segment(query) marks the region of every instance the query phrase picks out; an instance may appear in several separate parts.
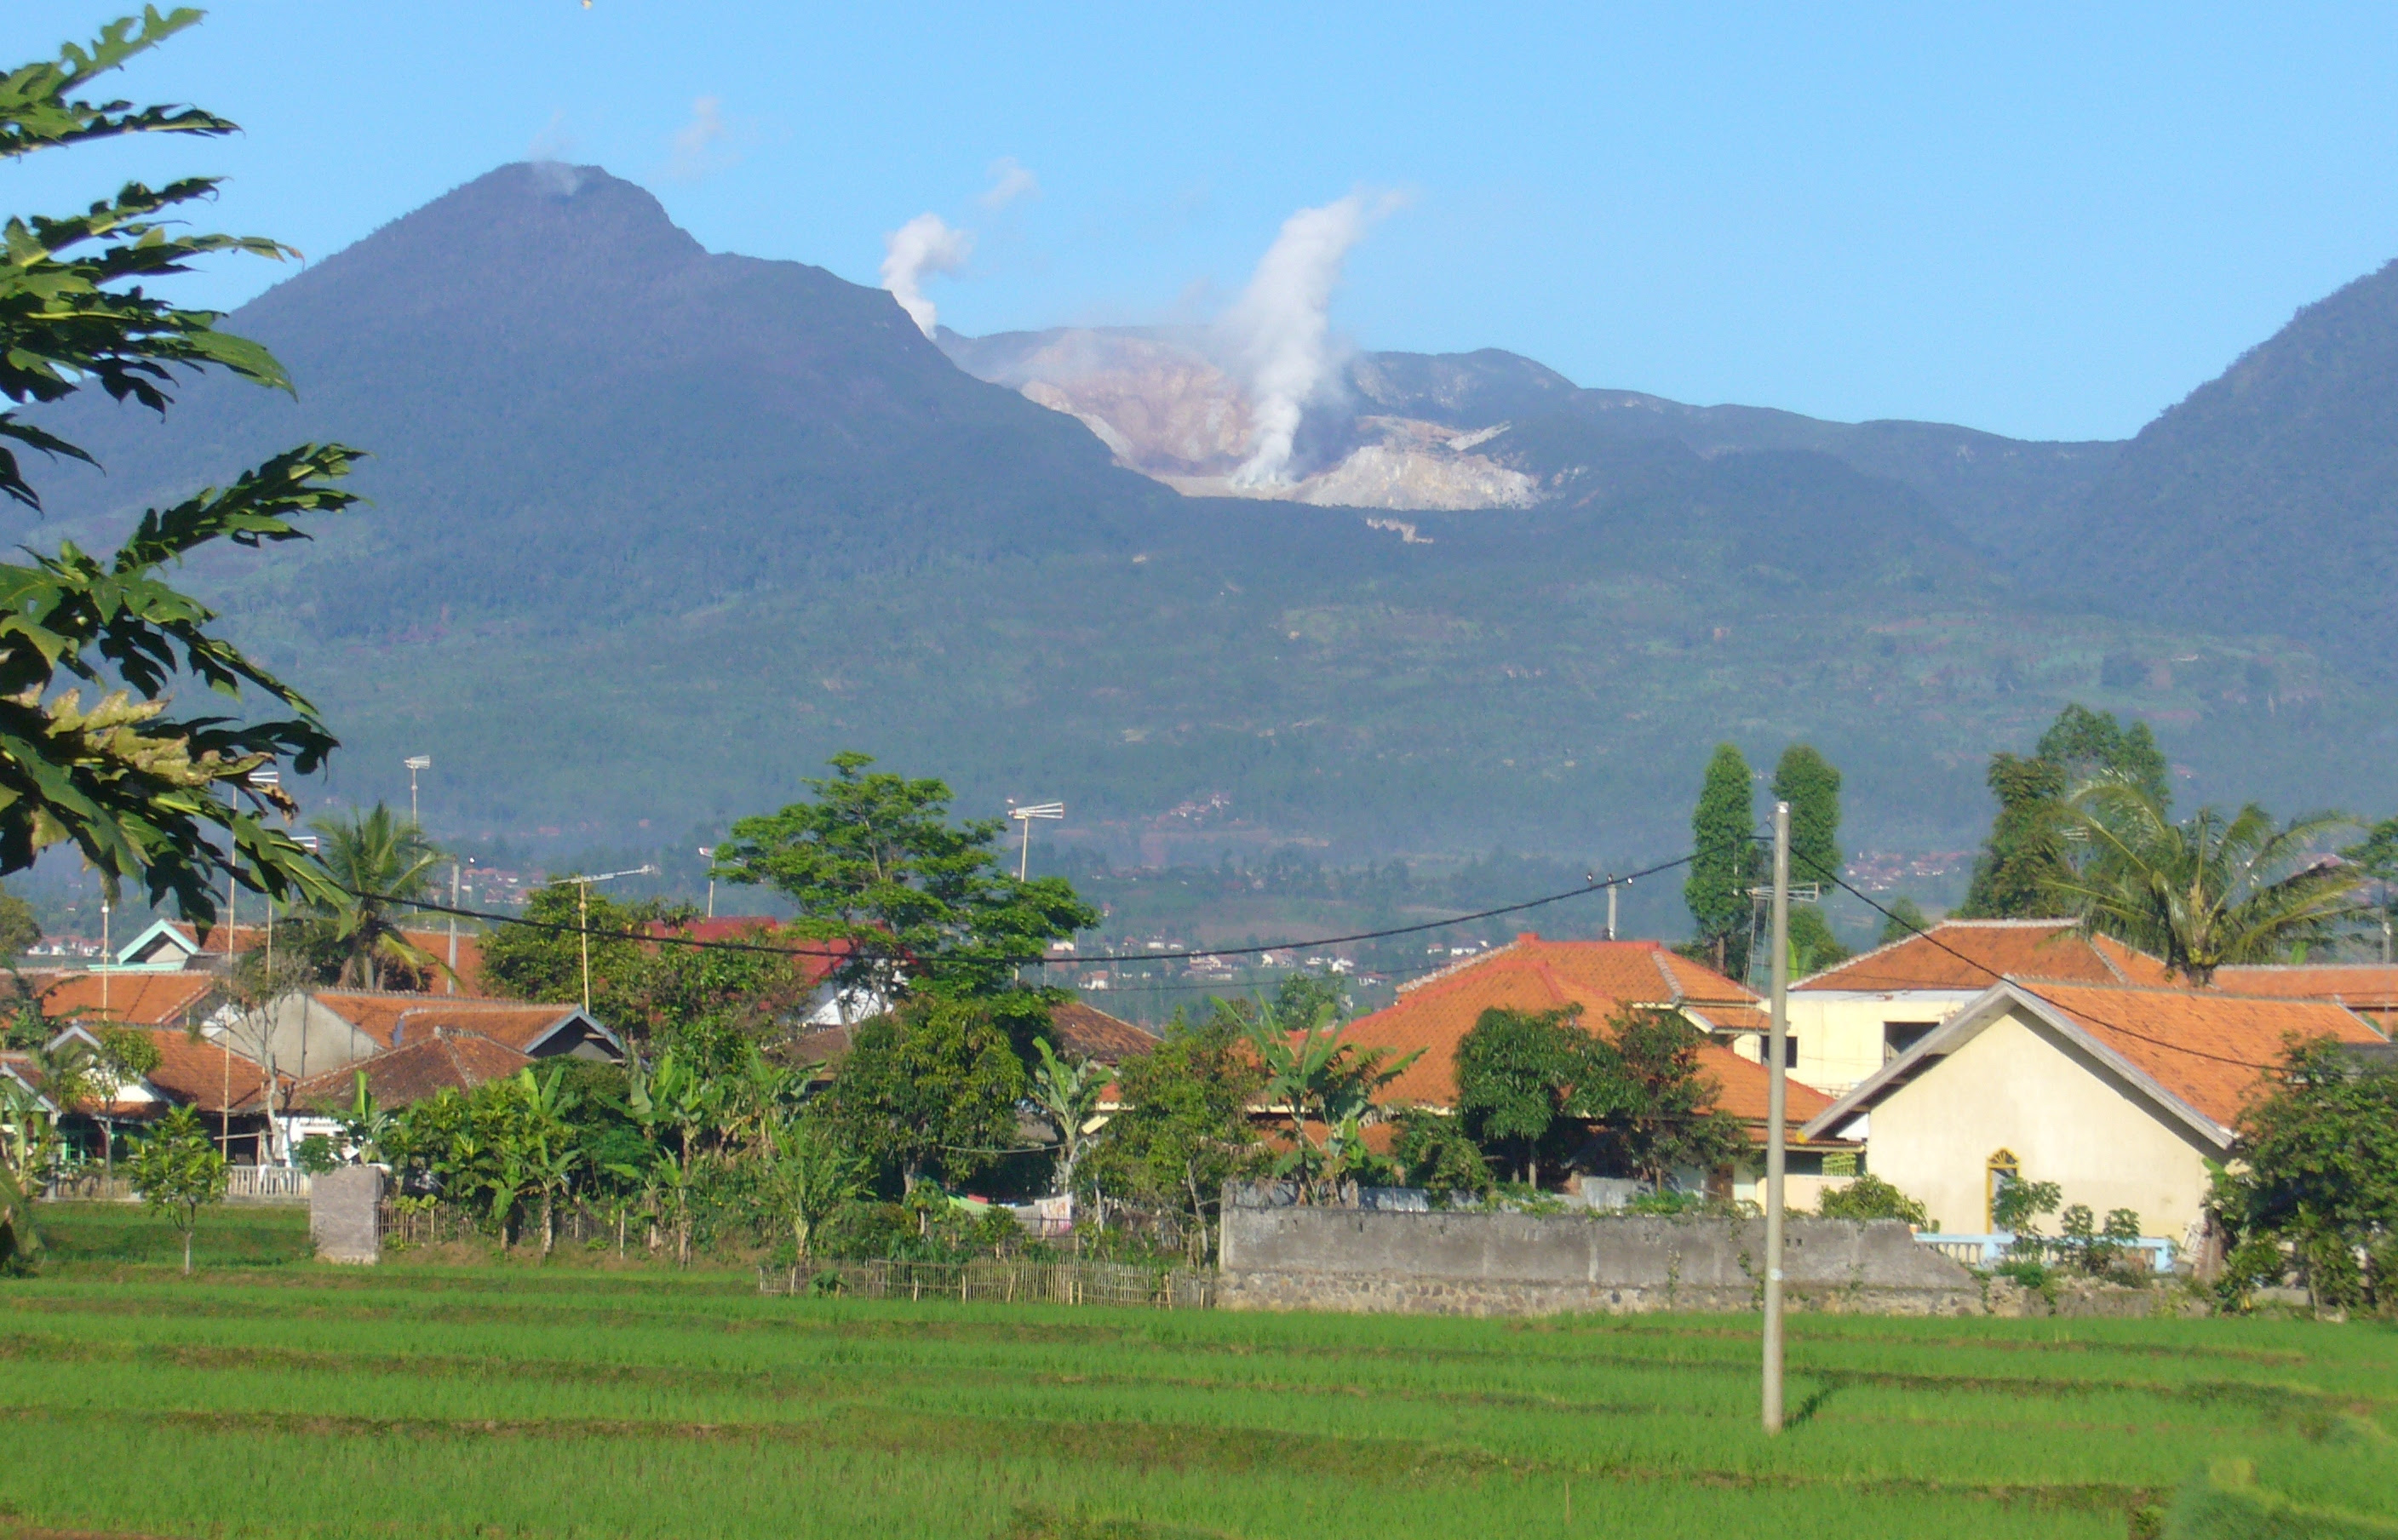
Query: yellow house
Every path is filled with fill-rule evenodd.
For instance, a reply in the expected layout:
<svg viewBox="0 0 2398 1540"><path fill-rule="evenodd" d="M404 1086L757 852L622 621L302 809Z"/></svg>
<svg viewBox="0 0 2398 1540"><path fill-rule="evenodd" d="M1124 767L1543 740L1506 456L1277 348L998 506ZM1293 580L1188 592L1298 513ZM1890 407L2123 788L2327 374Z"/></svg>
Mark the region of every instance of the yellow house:
<svg viewBox="0 0 2398 1540"><path fill-rule="evenodd" d="M2335 1002L2262 998L2205 990L2004 980L1983 992L1804 1126L1806 1138L1853 1137L1866 1142L1867 1169L1924 1203L1941 1228L1953 1233L1990 1233L1992 1198L2008 1180L2057 1182L2066 1205L2087 1204L2098 1216L2123 1208L2139 1214L2143 1233L2196 1244L2208 1182L2205 1161L2227 1158L2243 1105L2266 1087L2291 1038L2374 1044L2387 1040L2370 1024Z"/></svg>
<svg viewBox="0 0 2398 1540"><path fill-rule="evenodd" d="M2162 962L2107 937L2084 936L2074 920L2065 919L1947 920L1917 935L1858 956L1793 984L1788 998L1790 1032L1797 1048L1789 1069L1796 1078L1836 1095L1852 1091L2002 978L2027 978L2086 984L2161 985L2168 983ZM1738 1050L1753 1059L1758 1051L1751 1040Z"/></svg>

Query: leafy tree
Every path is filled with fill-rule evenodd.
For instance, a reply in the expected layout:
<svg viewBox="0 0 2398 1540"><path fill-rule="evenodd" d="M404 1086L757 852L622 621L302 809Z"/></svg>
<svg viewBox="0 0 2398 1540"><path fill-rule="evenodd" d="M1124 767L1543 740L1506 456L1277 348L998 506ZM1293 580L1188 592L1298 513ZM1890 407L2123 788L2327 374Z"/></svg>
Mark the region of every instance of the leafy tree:
<svg viewBox="0 0 2398 1540"><path fill-rule="evenodd" d="M1457 1111L1463 1129L1485 1149L1497 1145L1509 1151L1528 1185L1539 1186L1542 1154L1557 1133L1579 1133L1571 1120L1603 1116L1615 1107L1615 1088L1606 1076L1608 1061L1590 1032L1579 1024L1579 1006L1542 1013L1498 1007L1484 1011L1459 1043L1452 1066L1458 1088Z"/></svg>
<svg viewBox="0 0 2398 1540"><path fill-rule="evenodd" d="M401 927L416 903L431 898L431 874L441 857L415 824L399 820L380 801L367 812L315 819L310 825L319 833L323 864L346 895L342 903L324 907L313 927L323 948L338 959L337 982L345 986L382 989L394 968L429 974L446 971L446 963L408 941Z"/></svg>
<svg viewBox="0 0 2398 1540"><path fill-rule="evenodd" d="M1089 1137L1084 1131L1097 1113L1102 1091L1111 1077L1108 1069L1092 1060L1061 1061L1044 1037L1034 1041L1040 1059L1031 1077L1031 1100L1058 1133L1058 1148L1053 1192L1072 1193L1075 1172Z"/></svg>
<svg viewBox="0 0 2398 1540"><path fill-rule="evenodd" d="M2059 914L2058 884L2071 881L2076 866L2070 847L2073 824L2066 805L2071 789L2094 779L2114 778L2143 789L2160 810L2170 807L2169 769L2148 724L2138 721L2126 730L2112 715L2068 704L2041 736L2029 757L2002 753L1993 755L1987 782L2000 807L1958 916L1968 918L2050 918Z"/></svg>
<svg viewBox="0 0 2398 1540"><path fill-rule="evenodd" d="M1090 1156L1086 1168L1111 1189L1176 1212L1187 1220L1194 1258L1206 1254L1209 1217L1219 1212L1224 1184L1260 1175L1271 1162L1248 1118L1248 1107L1264 1088L1265 1075L1247 1040L1248 1021L1220 1003L1206 1021L1194 1024L1179 1012L1155 1048L1122 1061L1116 1073L1125 1107L1110 1120L1105 1140Z"/></svg>
<svg viewBox="0 0 2398 1540"><path fill-rule="evenodd" d="M222 541L247 547L305 538L298 516L342 511L356 499L335 487L357 454L340 445L306 445L170 508L147 510L112 556L92 556L70 542L0 569L0 872L25 869L48 847L72 843L114 898L129 878L195 918L212 918L222 877L276 895L337 904L340 894L309 853L267 816L296 811L289 797L252 773L280 760L307 774L337 745L309 701L211 629L217 612L164 581L163 569ZM182 369L217 368L259 384L289 389L283 369L263 347L218 329L219 313L175 307L141 287L214 253L291 254L265 238L175 233L175 212L214 194L216 180L192 177L155 189L131 182L75 216L10 218L0 255L0 493L32 509L41 505L19 456L23 449L97 464L90 453L20 416L16 408L57 402L90 387L164 414ZM199 109L83 100L76 92L200 19L196 10L108 23L95 42L0 76L0 158L150 133L220 137L236 126ZM237 701L249 690L268 706L230 715L176 714L169 692L187 679Z"/></svg>
<svg viewBox="0 0 2398 1540"><path fill-rule="evenodd" d="M2063 1197L2059 1184L2052 1181L2031 1181L2018 1178L2005 1182L1992 1199L1991 1221L1996 1231L2014 1234L2014 1252L2036 1259L2045 1253L2046 1242L2040 1230L2039 1218L2056 1212Z"/></svg>
<svg viewBox="0 0 2398 1540"><path fill-rule="evenodd" d="M944 782L869 771L872 757L849 751L833 757L831 776L803 780L815 799L736 823L715 856L715 875L732 882L767 885L786 894L798 907L792 929L805 937L843 943L848 950L832 973L838 987L869 989L887 1000L915 988L957 997L993 994L1010 986L1020 965L1042 957L1048 943L1098 924L1098 915L1060 877L1019 881L1007 873L995 849L1004 820L949 822L951 793Z"/></svg>
<svg viewBox="0 0 2398 1540"><path fill-rule="evenodd" d="M1292 1020L1262 1001L1246 1021L1246 1041L1266 1075L1261 1098L1287 1120L1290 1147L1276 1159L1275 1172L1293 1176L1306 1192L1327 1177L1336 1178L1363 1151L1362 1125L1372 1113L1375 1096L1397 1078L1422 1053L1421 1049L1390 1063L1387 1048L1364 1049L1340 1040L1347 1025L1323 1006L1311 1018ZM1309 1132L1311 1122L1326 1130L1326 1141L1320 1147Z"/></svg>
<svg viewBox="0 0 2398 1540"><path fill-rule="evenodd" d="M1695 926L1695 944L1710 957L1718 972L1745 971L1751 904L1747 891L1755 870L1752 778L1748 764L1735 745L1726 743L1717 745L1706 770L1692 818L1693 858L1684 894Z"/></svg>
<svg viewBox="0 0 2398 1540"><path fill-rule="evenodd" d="M1888 945L1906 940L1930 929L1933 923L1911 897L1900 894L1889 906L1888 916L1878 938L1878 945Z"/></svg>
<svg viewBox="0 0 2398 1540"><path fill-rule="evenodd" d="M198 1211L223 1199L229 1181L227 1161L191 1106L181 1105L170 1111L134 1146L132 1178L148 1210L168 1218L182 1235L183 1244L182 1271L188 1276L192 1269L193 1242Z"/></svg>
<svg viewBox="0 0 2398 1540"><path fill-rule="evenodd" d="M2398 920L2398 816L2372 824L2363 840L2341 850L2341 856L2358 870L2361 889L2369 888L2373 901L2374 917L2381 930L2381 944L2387 949Z"/></svg>
<svg viewBox="0 0 2398 1540"><path fill-rule="evenodd" d="M2103 776L2121 779L2143 790L2161 807L2171 807L2169 768L2147 721L2136 721L2127 730L2109 713L2094 712L2077 703L2068 703L2035 744L2035 757L2059 767L2068 785Z"/></svg>
<svg viewBox="0 0 2398 1540"><path fill-rule="evenodd" d="M582 998L583 939L576 931L586 923L576 884L554 881L528 894L521 917L532 923L499 926L483 944L482 976L515 998L542 1001L576 1001ZM616 904L595 891L588 898L589 955L595 1012L613 1025L620 1022L619 1003L639 990L643 954L640 943L626 938L653 916L641 906Z"/></svg>
<svg viewBox="0 0 2398 1540"><path fill-rule="evenodd" d="M2056 910L2055 886L2071 877L2063 834L2063 800L2068 787L2064 770L2051 760L1999 753L1992 757L1986 780L2000 807L1982 852L1976 859L1966 897L1956 912L1963 918L2032 918L2052 917Z"/></svg>
<svg viewBox="0 0 2398 1540"><path fill-rule="evenodd" d="M1628 1007L1610 1019L1607 1032L1597 1036L1605 1062L1603 1072L1615 1089L1614 1105L1595 1130L1601 1159L1664 1190L1678 1169L1694 1168L1709 1172L1748 1152L1748 1141L1739 1120L1714 1105L1719 1086L1699 1067L1699 1050L1705 1037L1676 1011Z"/></svg>
<svg viewBox="0 0 2398 1540"><path fill-rule="evenodd" d="M0 959L22 957L42 939L43 932L31 904L23 898L0 886Z"/></svg>
<svg viewBox="0 0 2398 1540"><path fill-rule="evenodd" d="M855 1149L897 1171L909 1192L930 1172L959 1182L1018 1145L1016 1105L1027 1094L1026 1076L1007 1037L988 1010L972 1001L927 998L878 1016L859 1027L822 1102L825 1118Z"/></svg>
<svg viewBox="0 0 2398 1540"><path fill-rule="evenodd" d="M2073 826L2084 832L2091 852L2080 873L2053 884L2057 895L2084 911L2091 926L2163 957L2169 969L2203 987L2221 965L2282 961L2298 945L2332 940L2354 913L2352 892L2361 877L2356 867L2323 859L2320 847L2329 833L2350 822L2338 814L2312 814L2280 824L2254 803L2228 817L2210 807L2176 824L2144 786L2111 778L2082 788L2067 808Z"/></svg>
<svg viewBox="0 0 2398 1540"><path fill-rule="evenodd" d="M1868 1173L1860 1175L1843 1187L1825 1191L1817 1204L1821 1217L1862 1221L1898 1219L1920 1228L1930 1226L1929 1213L1923 1203L1911 1198L1882 1178Z"/></svg>
<svg viewBox="0 0 2398 1540"><path fill-rule="evenodd" d="M1495 1182L1481 1149L1457 1118L1424 1107L1408 1107L1399 1112L1394 1151L1408 1185L1426 1188L1437 1193L1465 1192L1487 1196Z"/></svg>
<svg viewBox="0 0 2398 1540"><path fill-rule="evenodd" d="M2281 1248L2294 1252L2319 1301L2340 1306L2362 1303L2364 1295L2385 1308L2398 1301L2398 1073L2368 1067L2330 1040L2291 1041L2266 1095L2252 1104L2239 1119L2234 1166L2217 1174L2214 1200L2227 1225L2249 1252L2262 1251L2273 1260L2260 1271L2281 1272ZM2360 1277L2351 1259L2361 1251L2371 1259Z"/></svg>

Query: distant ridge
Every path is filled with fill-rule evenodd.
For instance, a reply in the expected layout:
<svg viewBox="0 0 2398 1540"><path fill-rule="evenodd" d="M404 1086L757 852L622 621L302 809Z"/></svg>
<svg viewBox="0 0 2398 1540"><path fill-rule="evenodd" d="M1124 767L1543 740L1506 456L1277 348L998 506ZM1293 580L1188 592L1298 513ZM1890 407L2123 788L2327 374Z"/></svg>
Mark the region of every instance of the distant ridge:
<svg viewBox="0 0 2398 1540"><path fill-rule="evenodd" d="M2057 556L2051 583L2068 598L2125 614L2298 636L2354 667L2398 676L2398 261L2302 308L2285 327L2150 423L2122 451Z"/></svg>

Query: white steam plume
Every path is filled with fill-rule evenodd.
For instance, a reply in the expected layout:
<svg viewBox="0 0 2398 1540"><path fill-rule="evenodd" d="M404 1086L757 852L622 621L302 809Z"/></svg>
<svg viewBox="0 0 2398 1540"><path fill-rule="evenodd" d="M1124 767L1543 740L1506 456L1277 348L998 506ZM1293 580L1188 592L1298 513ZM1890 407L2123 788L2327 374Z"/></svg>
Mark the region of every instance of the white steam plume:
<svg viewBox="0 0 2398 1540"><path fill-rule="evenodd" d="M1026 196L1039 197L1041 188L1037 176L1011 156L1003 156L990 165L991 186L977 200L986 209L995 212Z"/></svg>
<svg viewBox="0 0 2398 1540"><path fill-rule="evenodd" d="M933 275L955 273L963 265L973 248L973 233L950 227L938 215L928 212L916 217L886 237L886 255L881 269L883 285L928 339L935 334L936 308L923 291L923 279Z"/></svg>
<svg viewBox="0 0 2398 1540"><path fill-rule="evenodd" d="M721 99L711 95L694 99L691 119L669 139L670 157L667 175L678 181L696 181L718 168L716 145L730 132L721 113Z"/></svg>
<svg viewBox="0 0 2398 1540"><path fill-rule="evenodd" d="M1322 207L1302 209L1288 218L1239 300L1219 322L1247 376L1257 423L1248 459L1233 475L1237 485L1271 485L1285 482L1303 409L1322 389L1330 371L1327 309L1346 256L1386 206L1370 207L1361 194L1353 194Z"/></svg>

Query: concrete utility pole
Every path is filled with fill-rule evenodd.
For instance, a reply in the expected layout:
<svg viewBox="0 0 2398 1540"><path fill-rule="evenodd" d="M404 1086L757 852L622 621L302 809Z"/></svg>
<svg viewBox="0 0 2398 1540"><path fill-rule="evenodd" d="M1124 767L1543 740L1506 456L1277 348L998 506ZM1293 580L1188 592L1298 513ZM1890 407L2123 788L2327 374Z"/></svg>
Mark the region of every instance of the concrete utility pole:
<svg viewBox="0 0 2398 1540"><path fill-rule="evenodd" d="M1786 1090L1785 1066L1787 1040L1789 858L1789 804L1777 801L1773 812L1772 887L1771 904L1771 991L1768 1043L1769 1097L1766 1162L1766 1266L1763 1301L1762 1425L1767 1435L1778 1435L1784 1427L1784 1319L1783 1315Z"/></svg>
<svg viewBox="0 0 2398 1540"><path fill-rule="evenodd" d="M455 995L457 991L456 971L458 960L458 917L455 912L460 904L461 874L460 863L453 861L450 891L450 905L452 911L449 917L448 959L449 973L445 983L445 994Z"/></svg>
<svg viewBox="0 0 2398 1540"><path fill-rule="evenodd" d="M1607 888L1608 906L1606 928L1606 939L1611 942L1618 939L1617 915L1618 911L1618 884L1610 882Z"/></svg>

